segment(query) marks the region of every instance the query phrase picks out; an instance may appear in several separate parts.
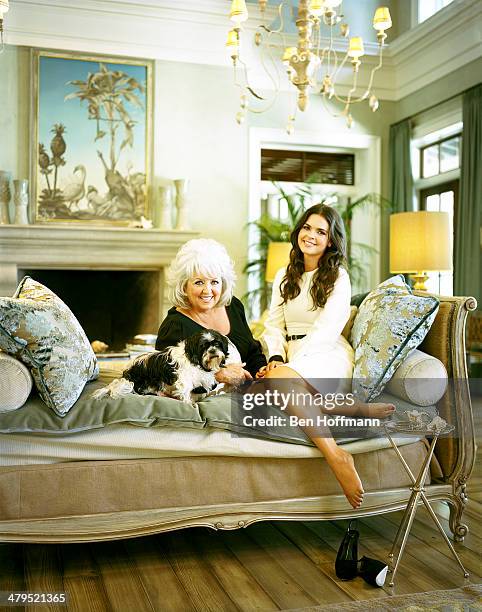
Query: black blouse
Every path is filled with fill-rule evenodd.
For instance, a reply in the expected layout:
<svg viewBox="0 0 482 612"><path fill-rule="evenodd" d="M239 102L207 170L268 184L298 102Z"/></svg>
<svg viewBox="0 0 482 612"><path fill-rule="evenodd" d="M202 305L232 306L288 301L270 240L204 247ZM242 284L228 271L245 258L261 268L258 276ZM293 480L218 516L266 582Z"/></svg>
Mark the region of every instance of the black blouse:
<svg viewBox="0 0 482 612"><path fill-rule="evenodd" d="M247 370L254 376L259 368L266 365L266 360L262 352L260 343L254 339L246 319L244 308L240 300L233 296L231 303L226 308L230 324L230 331L227 336L237 348L239 352ZM159 329L156 344L156 350L162 350L168 346L172 346L205 328L187 316L181 313L172 306Z"/></svg>

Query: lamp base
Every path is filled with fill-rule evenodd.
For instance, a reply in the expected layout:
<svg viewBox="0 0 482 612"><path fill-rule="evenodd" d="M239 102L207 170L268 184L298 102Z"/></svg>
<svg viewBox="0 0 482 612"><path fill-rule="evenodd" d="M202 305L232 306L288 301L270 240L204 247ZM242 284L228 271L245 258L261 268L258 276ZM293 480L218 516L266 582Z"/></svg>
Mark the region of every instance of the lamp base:
<svg viewBox="0 0 482 612"><path fill-rule="evenodd" d="M410 274L410 278L414 281L414 290L424 291L428 291L425 284L429 277L425 272L418 272L415 274Z"/></svg>

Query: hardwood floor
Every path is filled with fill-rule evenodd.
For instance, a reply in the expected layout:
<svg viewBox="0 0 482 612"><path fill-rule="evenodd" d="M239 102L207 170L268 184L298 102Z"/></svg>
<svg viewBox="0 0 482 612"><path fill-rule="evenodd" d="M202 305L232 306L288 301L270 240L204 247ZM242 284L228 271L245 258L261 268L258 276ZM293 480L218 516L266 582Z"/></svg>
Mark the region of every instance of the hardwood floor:
<svg viewBox="0 0 482 612"><path fill-rule="evenodd" d="M370 586L360 579L344 582L337 579L334 572L336 552L347 525L347 521L303 522L283 522L260 523L241 530L218 532L197 528L130 540L102 543L66 545L0 545L0 591L68 592L69 606L38 606L22 608L0 608L0 610L65 610L83 612L197 611L202 612L273 610L284 610L331 603L336 612L336 603L385 597L392 592L388 587L379 589ZM419 506L392 594L404 594L455 588L465 585L462 573L425 509ZM482 570L480 554L482 547L482 479L479 450L477 465L467 486L469 502L463 518L471 530L464 543L454 545L470 575L469 582L480 583ZM385 560L402 514L398 512L359 520L360 541L359 554ZM433 506L448 534L448 507L440 503ZM477 431L481 431L482 410L479 403L474 411Z"/></svg>
<svg viewBox="0 0 482 612"><path fill-rule="evenodd" d="M281 522L261 523L242 530L218 532L197 528L143 538L105 543L66 545L0 545L0 591L18 590L39 592L66 591L70 597L68 606L34 606L32 610L73 610L82 612L111 610L120 612L177 611L284 610L322 604L372 599L386 596L391 590L373 588L359 578L345 582L339 581L334 574L334 562L338 546L346 527L346 521L330 522ZM393 593L400 594L455 588L464 585L463 576L424 508L419 507ZM469 490L470 500L466 516L470 532L464 543L455 545L471 576L468 582L479 583L481 570L482 530L480 523L482 504L482 490L477 477L477 491ZM399 512L360 520L360 554L385 559L401 516ZM438 503L437 512L448 530L446 506Z"/></svg>

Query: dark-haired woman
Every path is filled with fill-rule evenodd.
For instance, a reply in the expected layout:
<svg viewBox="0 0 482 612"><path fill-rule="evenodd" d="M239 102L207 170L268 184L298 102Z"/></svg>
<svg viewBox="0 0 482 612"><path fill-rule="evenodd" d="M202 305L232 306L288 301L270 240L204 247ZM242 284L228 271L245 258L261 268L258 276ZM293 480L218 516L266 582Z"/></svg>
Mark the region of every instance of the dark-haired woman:
<svg viewBox="0 0 482 612"><path fill-rule="evenodd" d="M338 393L348 392L353 370L353 349L341 333L350 316L351 285L346 268L346 240L342 219L334 208L320 203L305 211L291 234L292 249L288 266L278 271L273 283L273 291L269 315L266 322L263 337L269 353L269 363L258 372L257 378L289 379L291 388L294 383L311 392L322 390L321 379L339 380ZM338 446L328 430L307 427L305 431L321 451L334 473L351 505L355 508L361 505L363 497L363 487L355 468L352 456ZM395 408L389 404L353 404L351 397L344 405L338 406L337 412L344 414L363 414L374 417L387 417ZM306 408L293 405L288 408L290 413L300 417L308 416Z"/></svg>

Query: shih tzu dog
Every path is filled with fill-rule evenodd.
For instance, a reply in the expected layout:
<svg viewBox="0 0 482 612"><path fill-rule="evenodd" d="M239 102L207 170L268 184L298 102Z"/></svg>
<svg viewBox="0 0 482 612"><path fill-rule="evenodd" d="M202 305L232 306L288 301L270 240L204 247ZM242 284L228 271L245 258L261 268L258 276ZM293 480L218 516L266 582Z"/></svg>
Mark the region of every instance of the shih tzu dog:
<svg viewBox="0 0 482 612"><path fill-rule="evenodd" d="M133 359L123 374L123 378L114 381L106 387L95 392L93 397L99 399L106 396L117 397L133 392L145 395L167 395L188 402L197 401L211 392L218 384L214 375L227 364L229 357L229 347L228 340L225 336L214 330L208 329L193 335L173 346L160 351L143 354Z"/></svg>

